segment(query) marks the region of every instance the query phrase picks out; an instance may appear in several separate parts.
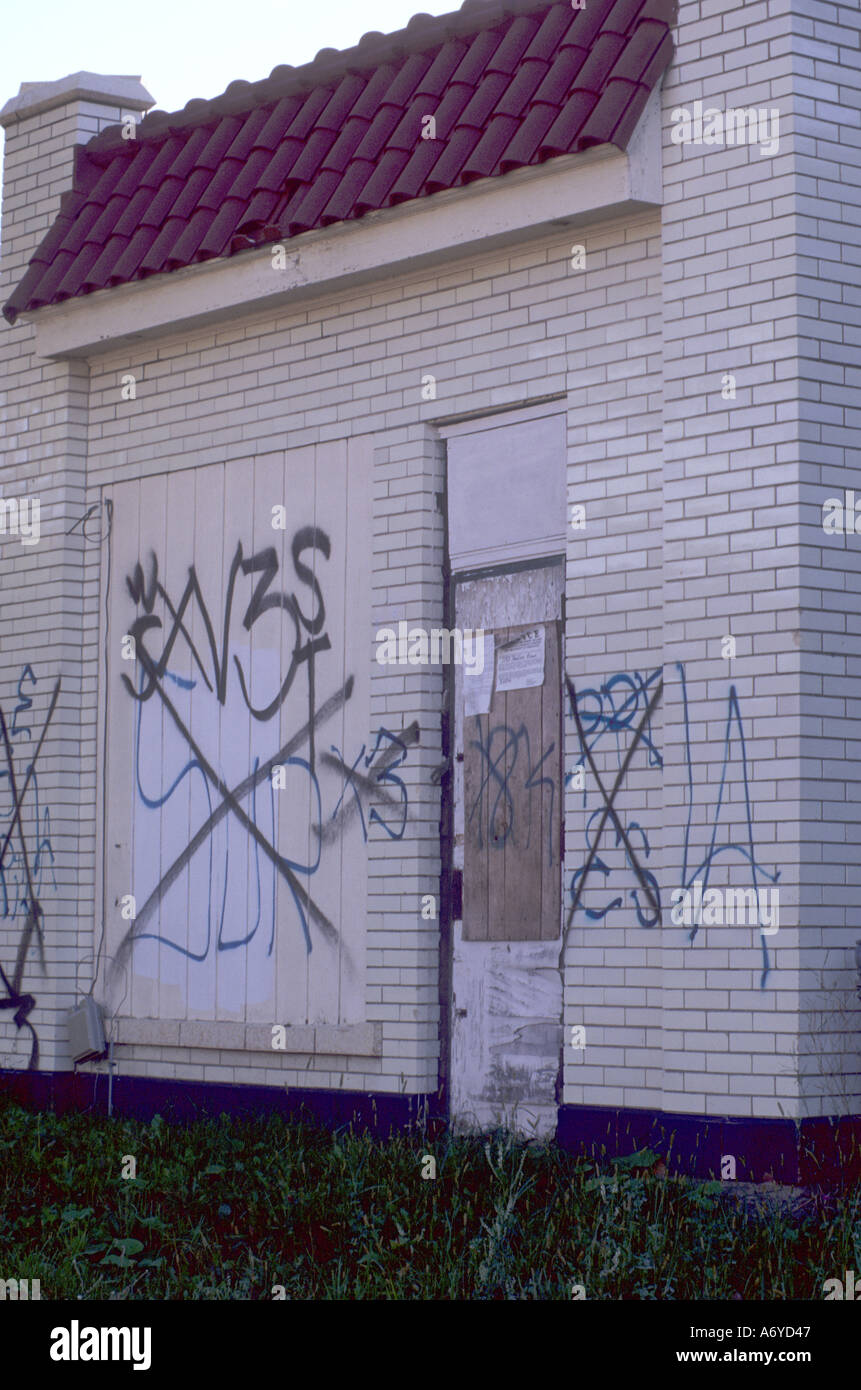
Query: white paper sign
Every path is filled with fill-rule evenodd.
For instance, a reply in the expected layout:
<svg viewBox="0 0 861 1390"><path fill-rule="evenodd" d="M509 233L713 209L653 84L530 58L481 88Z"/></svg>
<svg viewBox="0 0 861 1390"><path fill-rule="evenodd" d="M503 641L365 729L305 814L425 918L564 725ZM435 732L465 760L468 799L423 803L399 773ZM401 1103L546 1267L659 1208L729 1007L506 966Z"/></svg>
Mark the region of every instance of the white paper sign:
<svg viewBox="0 0 861 1390"><path fill-rule="evenodd" d="M484 664L481 673L471 672L467 666L463 667L463 678L465 698L465 715L469 716L489 713L493 693L494 679L494 665L495 645L493 633L484 632L483 637Z"/></svg>
<svg viewBox="0 0 861 1390"><path fill-rule="evenodd" d="M545 628L541 626L512 639L510 643L500 647L498 653L496 688L497 692L541 686L544 682Z"/></svg>

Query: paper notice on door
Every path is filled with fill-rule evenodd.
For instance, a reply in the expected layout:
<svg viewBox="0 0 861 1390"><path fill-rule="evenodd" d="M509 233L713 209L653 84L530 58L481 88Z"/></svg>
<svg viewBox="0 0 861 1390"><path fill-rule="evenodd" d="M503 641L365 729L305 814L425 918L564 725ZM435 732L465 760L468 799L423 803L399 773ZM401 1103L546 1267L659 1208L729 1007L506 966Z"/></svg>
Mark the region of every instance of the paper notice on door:
<svg viewBox="0 0 861 1390"><path fill-rule="evenodd" d="M496 691L501 692L540 686L544 683L545 629L540 626L517 637L498 649L497 662Z"/></svg>
<svg viewBox="0 0 861 1390"><path fill-rule="evenodd" d="M489 713L492 699L494 683L494 661L495 651L494 634L486 632L483 635L483 649L484 659L481 671L472 670L466 665L462 666L465 703L464 710L466 716L471 716Z"/></svg>

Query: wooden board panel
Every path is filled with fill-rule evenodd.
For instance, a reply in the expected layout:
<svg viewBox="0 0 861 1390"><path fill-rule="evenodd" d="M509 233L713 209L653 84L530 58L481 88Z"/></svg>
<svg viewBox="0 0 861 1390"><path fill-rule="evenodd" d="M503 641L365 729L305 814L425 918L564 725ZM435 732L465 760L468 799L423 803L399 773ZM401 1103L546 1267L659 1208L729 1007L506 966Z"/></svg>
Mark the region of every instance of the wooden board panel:
<svg viewBox="0 0 861 1390"><path fill-rule="evenodd" d="M561 905L560 822L561 813L560 694L557 623L545 623L545 677L542 686L494 693L489 714L465 720L464 755L464 940L552 940L559 934ZM497 628L494 634L498 651L535 624Z"/></svg>
<svg viewBox="0 0 861 1390"><path fill-rule="evenodd" d="M125 694L122 675L134 680L134 663L122 659L122 637L128 630L115 623L112 627L106 613L100 648L103 686L111 713L110 740L104 738L104 771L99 791L105 844L103 895L106 949L99 973L111 1012L121 1004L130 1012L135 1005L128 966L116 969L117 957L125 937L135 924L121 917L121 896L136 893L134 874L135 818L136 800L129 792L129 768L134 768L137 719L137 704ZM125 585L126 574L131 574L139 553L139 484L135 482L104 493L112 508L111 532L103 549L102 613L116 603L116 588ZM150 983L150 996L139 1001L152 1017L156 1007L154 978Z"/></svg>
<svg viewBox="0 0 861 1390"><path fill-rule="evenodd" d="M313 518L317 542L302 553L301 560L313 575L317 590L301 587L301 607L309 624L320 627L318 632L303 632L304 641L325 639L326 645L306 667L314 682L314 707L316 711L329 692L343 683L346 588L351 580L345 568L347 513L346 442L332 441L315 447L314 470L315 488ZM344 748L344 711L342 706L330 720L315 726L310 757L313 769L313 783L309 783L306 813L306 863L319 866L307 882L316 903L331 924L334 931L315 931L313 951L308 955L308 1023L320 1023L338 1017L343 940L343 918L349 918L349 910L341 912L343 843L339 835L328 842L324 866L321 839L315 828L326 816L322 806L334 804L343 785L343 776L327 760L340 757L352 764L349 750ZM308 686L303 672L302 687Z"/></svg>
<svg viewBox="0 0 861 1390"><path fill-rule="evenodd" d="M160 911L151 920L142 921L142 909L162 877L160 818L155 804L161 796L164 764L164 708L158 696L135 699L136 727L132 787L135 804L134 831L134 892L139 916L135 923L134 971L132 1001L136 1014L147 1008L151 1016L162 1017L162 1005L167 1009L161 986ZM114 590L115 601L122 603L126 617L119 630L126 632L145 614L144 591L152 587L153 558L164 574L167 490L164 476L141 481L139 500L142 516L147 518L147 526L140 522L138 555L132 572L121 576ZM139 644L158 662L165 640L157 629L149 629L139 636ZM126 669L140 697L150 686L140 659ZM137 587L137 601L132 600L128 590L128 579L133 577Z"/></svg>
<svg viewBox="0 0 861 1390"><path fill-rule="evenodd" d="M322 702L346 687L349 691L339 716L331 721L332 730L340 729L344 762L351 768L359 750L369 741L359 767L367 774L376 739L376 728L367 729L371 679L367 637L370 630L370 607L372 552L367 540L373 533L372 497L364 481L373 470L373 437L366 436L347 442L344 566L345 599L342 641L334 629L331 638L338 659L328 683L319 691ZM341 850L341 873L339 903L339 930L341 935L339 1017L343 1023L365 1019L364 986L367 936L368 858L369 844L359 818L358 826L337 831ZM328 815L330 819L345 787L346 772L339 775L336 783L329 781ZM327 747L337 740L328 738L328 727L323 727Z"/></svg>
<svg viewBox="0 0 861 1390"><path fill-rule="evenodd" d="M312 844L313 831L308 822L308 809L312 803L312 743L308 738L293 748L283 760L285 788L274 791L277 814L278 855L291 867L292 882L281 874L277 886L277 932L274 949L277 963L278 1023L307 1023L309 1018L308 957L319 937L302 893L317 901L316 876L309 867L317 862L317 846ZM294 594L305 616L313 614L313 591L298 581L293 556L293 542L301 528L314 525L316 487L314 446L305 446L285 453L281 494L276 500L286 507L286 525L278 587L290 599ZM284 748L309 722L307 663L298 667L280 708L278 748ZM285 616L279 623L282 679L287 680L297 645L302 643L302 619ZM314 556L306 550L298 556L300 564L313 568Z"/></svg>
<svg viewBox="0 0 861 1390"><path fill-rule="evenodd" d="M245 1020L270 1025L282 1021L278 1008L275 945L280 874L259 847L255 845L255 875L249 878L248 923L246 932L256 931L247 944L248 972L245 1001ZM249 548L249 557L268 553L277 566L276 577L283 577L288 557L286 528L273 527L273 508L284 503L284 453L276 452L254 460L252 521L242 549ZM250 649L248 672L250 700L257 709L266 708L277 692L283 671L292 651L292 624L282 622L277 612L252 624L248 634ZM275 791L271 775L258 780L243 801L242 806L270 842L277 845L277 827L285 791ZM277 754L282 742L280 717L275 715L266 720L254 720L249 745L248 772L257 775L261 767Z"/></svg>
<svg viewBox="0 0 861 1390"><path fill-rule="evenodd" d="M489 725L489 715L468 716L464 722L463 770L464 900L463 906L465 929L470 940L488 940L490 907L489 888L489 868L490 858L487 847L489 833L488 798L484 795L482 786L484 776L481 751L487 740Z"/></svg>
<svg viewBox="0 0 861 1390"><path fill-rule="evenodd" d="M195 490L193 554L186 553L187 568L206 555L204 605L194 599L186 611L185 623L195 652L199 653L203 669L195 661L190 644L184 641L186 663L194 686L191 693L194 721L189 727L217 765L221 765L221 729L215 725L213 702L205 680L214 681L208 623L218 630L223 597L228 581L231 558L221 543L225 514L225 470L221 465L194 472ZM217 1015L218 937L222 927L227 827L223 820L212 831L182 873L188 884L188 900L193 911L186 940L188 956L188 1017L201 1020L214 1020ZM189 777L189 838L201 830L218 802L218 796L203 770L195 765Z"/></svg>
<svg viewBox="0 0 861 1390"><path fill-rule="evenodd" d="M544 687L508 691L504 695L506 754L506 772L505 841L502 853L502 876L504 880L505 907L501 930L501 940L534 940L540 938L541 884L541 848L540 843L541 795L538 799L537 817L534 792L528 790L530 755L534 748L533 729L540 739L540 711ZM507 629L509 641L517 635L517 629Z"/></svg>
<svg viewBox="0 0 861 1390"><path fill-rule="evenodd" d="M171 647L172 622L157 606L162 625L143 634L146 647L154 659L166 662L160 683L169 699L169 706L154 692L147 703L161 720L160 760L157 764L145 742L140 745L148 776L157 788L155 799L162 804L145 808L141 815L158 827L160 839L160 881L175 859L175 845L187 842L192 796L191 751L182 730L191 727L194 673L189 645L179 639ZM194 551L195 493L193 473L185 471L165 477L164 541L142 558L146 571L154 560L160 583L174 599L183 593ZM163 920L159 950L159 1016L188 1017L187 993L189 964L188 926L196 918L194 891L187 875L173 885L165 902L169 905L169 923Z"/></svg>

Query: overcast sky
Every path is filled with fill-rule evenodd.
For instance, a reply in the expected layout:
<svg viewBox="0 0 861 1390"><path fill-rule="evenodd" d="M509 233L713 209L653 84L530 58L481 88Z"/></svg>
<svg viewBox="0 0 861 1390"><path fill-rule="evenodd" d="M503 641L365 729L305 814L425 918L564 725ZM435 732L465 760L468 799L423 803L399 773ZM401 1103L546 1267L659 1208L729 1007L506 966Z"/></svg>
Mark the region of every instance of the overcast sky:
<svg viewBox="0 0 861 1390"><path fill-rule="evenodd" d="M368 31L388 33L404 27L416 11L437 15L459 9L459 0L307 0L249 0L245 5L234 0L148 0L132 4L125 0L12 0L4 6L3 41L0 47L0 106L17 93L21 82L50 81L78 71L138 75L160 109L179 110L190 98L218 96L234 79L260 80L279 64L299 65L312 60L321 48L350 48Z"/></svg>

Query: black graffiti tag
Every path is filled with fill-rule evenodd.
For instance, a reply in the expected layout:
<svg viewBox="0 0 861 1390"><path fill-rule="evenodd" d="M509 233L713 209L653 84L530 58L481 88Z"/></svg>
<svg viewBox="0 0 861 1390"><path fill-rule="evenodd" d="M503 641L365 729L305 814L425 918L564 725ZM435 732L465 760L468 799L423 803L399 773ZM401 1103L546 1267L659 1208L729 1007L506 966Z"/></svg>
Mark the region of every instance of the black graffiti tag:
<svg viewBox="0 0 861 1390"><path fill-rule="evenodd" d="M26 880L28 909L19 944L11 981L0 965L0 980L6 992L5 997L0 997L0 1010L14 1010L13 1018L18 1030L25 1026L33 1036L28 1070L37 1070L39 1060L38 1034L28 1018L36 1002L34 995L21 992L25 966L32 940L35 935L42 970L45 971L44 940L41 924L43 911L35 893L26 838L23 825L22 810L27 792L34 778L36 765L59 697L61 682L59 677L55 684L48 711L37 745L20 790L16 779L12 746L4 713L0 707L0 728L12 794L13 814L0 850L0 872L13 834L17 829Z"/></svg>

